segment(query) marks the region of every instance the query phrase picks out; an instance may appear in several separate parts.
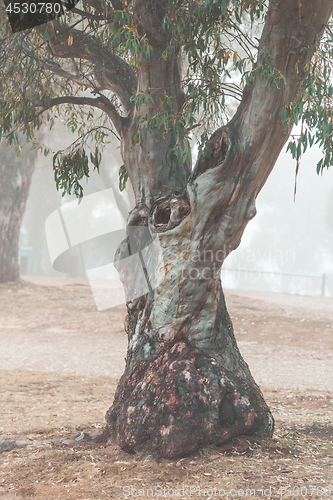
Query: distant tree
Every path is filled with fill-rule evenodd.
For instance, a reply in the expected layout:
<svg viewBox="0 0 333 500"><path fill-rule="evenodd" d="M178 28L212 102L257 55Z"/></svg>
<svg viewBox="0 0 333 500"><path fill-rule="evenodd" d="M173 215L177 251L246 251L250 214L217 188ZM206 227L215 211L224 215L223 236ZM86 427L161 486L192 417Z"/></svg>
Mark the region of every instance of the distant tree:
<svg viewBox="0 0 333 500"><path fill-rule="evenodd" d="M20 230L27 200L32 176L35 166L37 151L31 149L31 145L24 145L20 153L20 157L17 157L17 145L10 145L2 141L0 148L0 283L19 280L19 242Z"/></svg>
<svg viewBox="0 0 333 500"><path fill-rule="evenodd" d="M144 296L127 302L126 330L129 341L125 372L120 381L113 405L106 415L108 427L124 449L131 452L145 448L163 457L177 457L195 452L202 444L221 443L243 434L270 435L273 431L273 418L237 347L221 286L220 271L225 257L238 246L247 223L256 215L255 201L288 138L295 123L302 122L301 134L290 139L289 148L297 163L305 149L315 141L323 146L324 156L318 165L318 171L332 164L332 39L331 20L333 0L109 0L81 0L71 12L33 30L12 35L4 24L1 51L1 90L3 102L0 115L1 134L15 140L15 127L31 137L45 119L52 124L61 112L71 130L82 138L54 157L55 181L64 192L82 195L81 179L98 166L102 146L111 134L119 137L124 164L119 171L122 188L128 175L134 189L136 204L127 221L128 236L116 252L119 273L129 297L136 286L136 276L122 268L121 259L139 250L143 255L147 241L145 227L159 238L163 253L165 277L161 285ZM189 140L195 133L198 141L199 158L192 168ZM90 153L91 167L86 145L88 136L96 141L96 148ZM232 102L237 103L237 109L231 118Z"/></svg>

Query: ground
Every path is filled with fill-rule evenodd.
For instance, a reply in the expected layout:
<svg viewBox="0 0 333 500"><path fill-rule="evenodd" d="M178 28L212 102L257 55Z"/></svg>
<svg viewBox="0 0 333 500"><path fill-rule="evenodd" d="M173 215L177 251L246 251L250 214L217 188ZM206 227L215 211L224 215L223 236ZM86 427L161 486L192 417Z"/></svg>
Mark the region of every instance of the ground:
<svg viewBox="0 0 333 500"><path fill-rule="evenodd" d="M117 382L123 370L126 350L126 339L123 329L125 306L120 306L98 313L90 289L84 282L54 280L27 282L0 286L0 329L1 383L0 446L5 450L0 455L0 500L35 498L39 500L95 500L131 498L206 498L333 498L333 299L280 295L270 293L227 291L226 298L240 348L273 411L276 427L273 438L260 441L242 438L222 447L203 449L196 455L178 461L162 460L158 462L143 454L128 455L110 441L101 445L87 440L83 431L94 433L104 425L104 414L111 404ZM21 442L22 447L9 448Z"/></svg>

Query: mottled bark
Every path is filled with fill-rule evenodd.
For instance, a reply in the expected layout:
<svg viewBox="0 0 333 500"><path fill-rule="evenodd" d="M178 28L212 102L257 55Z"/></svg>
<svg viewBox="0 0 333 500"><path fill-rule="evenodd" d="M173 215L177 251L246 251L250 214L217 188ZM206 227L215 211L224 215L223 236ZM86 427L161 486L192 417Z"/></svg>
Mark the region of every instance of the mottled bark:
<svg viewBox="0 0 333 500"><path fill-rule="evenodd" d="M270 435L273 431L273 418L237 347L231 322L226 309L219 277L203 282L189 278L180 284L193 294L190 302L184 302L178 289L178 277L170 277L171 271L167 276L167 282L145 297L129 303L126 326L129 342L125 372L119 383L112 408L107 412L106 419L111 430L124 450L132 452L144 449L156 456L175 458L185 456L197 451L200 446L223 443L239 435Z"/></svg>
<svg viewBox="0 0 333 500"><path fill-rule="evenodd" d="M184 190L182 195L162 197L153 204L146 222L152 234L157 234L164 261L155 273L165 273L162 283L147 295L127 303L126 331L129 341L125 372L118 387L114 403L106 417L109 426L123 448L130 452L146 448L155 455L173 458L182 456L195 452L200 445L223 443L240 434L253 434L270 435L273 431L273 419L263 397L237 347L232 325L226 307L220 281L220 269L227 249L220 248L216 253L202 249L202 239L207 234L196 240L189 196ZM149 262L148 238L142 239L143 228L128 227L130 237L121 246L117 255L118 272L125 286L127 297L135 296L135 270L129 276L127 266L122 263L122 259L130 254L129 244L133 253L141 250L145 262Z"/></svg>
<svg viewBox="0 0 333 500"><path fill-rule="evenodd" d="M11 281L15 281L19 279L19 271L18 250L20 229L24 213L31 180L34 169L36 156L36 151L30 151L27 146L23 148L22 154L22 158L15 157L15 146L9 146L3 143L0 148L0 283Z"/></svg>
<svg viewBox="0 0 333 500"><path fill-rule="evenodd" d="M269 54L273 58L275 68L284 75L287 82L274 92L265 79L255 79L244 91L243 99L233 119L224 127L214 132L210 140L209 155L200 159L189 178L189 166L182 163L179 156L172 155L173 137L164 139L160 131L147 132L147 121L158 108L146 103L129 114L122 136L123 159L134 188L137 204L128 221L128 237L120 246L116 256L118 272L124 284L128 300L125 326L129 341L125 372L119 383L113 404L106 416L109 428L124 449L130 452L145 449L158 456L174 458L196 452L201 445L222 443L240 434L271 435L275 422L238 349L221 287L220 272L224 259L238 245L247 223L256 214L255 201L290 133L290 128L281 122L281 112L296 96L317 42L333 9L333 0L271 0L259 48L259 55ZM174 95L174 113L181 109L183 97L180 85L181 69L178 58L165 60L160 56L168 36L158 30L166 2L153 0L146 3L136 0L133 7L139 9L138 17L154 48L151 59L141 61L138 72L138 90L150 93L156 104L165 92ZM164 275L163 281L146 295L135 299L140 269L128 269L122 259L140 251L141 262L153 262L149 251L150 235L158 239L163 259L154 276L146 276L153 283L157 275ZM141 123L142 140L133 146L132 137L140 115L147 115Z"/></svg>

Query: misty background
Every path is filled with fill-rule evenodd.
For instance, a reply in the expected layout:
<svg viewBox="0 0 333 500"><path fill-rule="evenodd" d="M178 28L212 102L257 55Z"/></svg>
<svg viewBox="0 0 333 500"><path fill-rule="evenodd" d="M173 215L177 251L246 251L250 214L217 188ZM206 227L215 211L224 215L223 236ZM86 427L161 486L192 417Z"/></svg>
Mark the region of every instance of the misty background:
<svg viewBox="0 0 333 500"><path fill-rule="evenodd" d="M333 168L318 176L316 172L316 164L320 157L320 149L315 146L302 157L297 180L296 200L294 203L294 191L296 163L284 148L269 178L257 199L257 215L249 223L244 233L240 246L228 256L223 266L222 277L224 287L242 289L317 296L322 295L329 297L333 296ZM63 204L75 200L75 196L63 196L56 189L52 165L52 156L38 155L20 236L20 275L87 278L79 255L72 256L63 263L63 273L53 270L49 256L45 233L45 222L48 216ZM122 162L118 145L116 141L105 148L99 174L93 171L88 182L83 180L84 194L88 195L112 187L119 208L125 220L128 211L134 207L134 197L128 181L126 191L120 193L118 186L118 172ZM45 134L44 143L56 151L68 146L73 139L59 121L52 131ZM96 266L100 258L96 254Z"/></svg>

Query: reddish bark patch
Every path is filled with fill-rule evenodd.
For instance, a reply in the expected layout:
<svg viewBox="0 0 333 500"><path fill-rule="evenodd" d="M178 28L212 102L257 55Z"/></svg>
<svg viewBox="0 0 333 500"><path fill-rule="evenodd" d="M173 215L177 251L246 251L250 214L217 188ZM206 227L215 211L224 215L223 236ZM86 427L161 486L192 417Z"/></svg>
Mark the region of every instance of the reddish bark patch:
<svg viewBox="0 0 333 500"><path fill-rule="evenodd" d="M204 355L198 349L183 342L176 342L170 349L162 351L153 362L139 364L117 393L114 406L109 410L106 417L121 446L125 451L132 452L144 449L159 457L176 458L194 453L203 444L220 444L228 441L238 435L255 433L263 419L267 418L267 409L258 407L254 408L255 403L245 382L238 379L226 370L212 358Z"/></svg>

